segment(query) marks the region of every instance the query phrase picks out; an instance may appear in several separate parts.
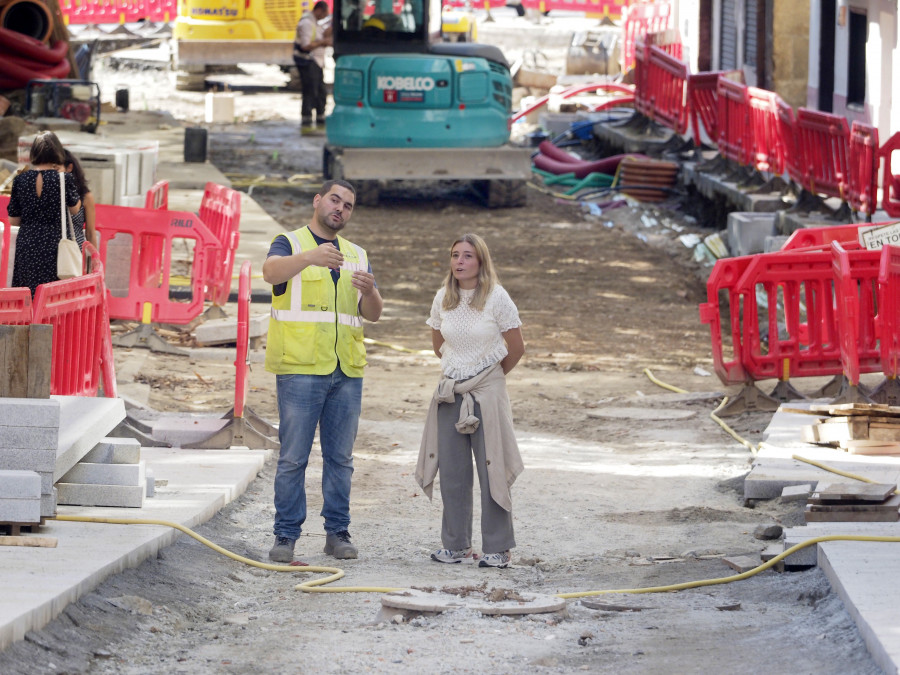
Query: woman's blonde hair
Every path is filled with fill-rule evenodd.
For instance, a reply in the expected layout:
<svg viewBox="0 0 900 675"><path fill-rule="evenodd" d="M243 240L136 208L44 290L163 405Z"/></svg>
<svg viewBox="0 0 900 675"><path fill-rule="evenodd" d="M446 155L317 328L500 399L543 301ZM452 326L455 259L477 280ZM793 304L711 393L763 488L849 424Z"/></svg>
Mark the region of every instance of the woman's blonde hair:
<svg viewBox="0 0 900 675"><path fill-rule="evenodd" d="M479 311L483 310L487 299L498 283L498 279L492 263L490 253L487 245L481 237L475 234L467 233L455 240L449 249L452 256L454 246L464 242L470 244L474 249L479 263L478 282L471 304L473 308ZM442 304L443 309L451 310L458 306L460 299L460 291L458 282L450 269L444 281L445 294Z"/></svg>

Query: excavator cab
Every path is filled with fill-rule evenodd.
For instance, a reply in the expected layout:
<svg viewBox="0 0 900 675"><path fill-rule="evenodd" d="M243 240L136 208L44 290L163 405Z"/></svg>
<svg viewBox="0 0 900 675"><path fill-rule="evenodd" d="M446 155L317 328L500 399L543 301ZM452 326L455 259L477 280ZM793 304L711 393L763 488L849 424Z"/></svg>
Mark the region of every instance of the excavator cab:
<svg viewBox="0 0 900 675"><path fill-rule="evenodd" d="M330 144L346 147L408 147L412 148L500 146L508 141L511 109L512 82L509 65L501 51L495 46L472 43L445 43L440 41L441 21L440 3L427 0L335 0L333 23L335 67L333 113L327 119L327 137Z"/></svg>

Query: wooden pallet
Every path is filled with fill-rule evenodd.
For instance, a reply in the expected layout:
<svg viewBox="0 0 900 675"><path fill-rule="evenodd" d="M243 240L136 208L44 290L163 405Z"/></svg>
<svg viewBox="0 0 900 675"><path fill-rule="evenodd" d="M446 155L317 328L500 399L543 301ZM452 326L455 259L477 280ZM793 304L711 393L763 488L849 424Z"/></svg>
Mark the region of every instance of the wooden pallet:
<svg viewBox="0 0 900 675"><path fill-rule="evenodd" d="M40 523L20 523L0 522L0 546L46 547L53 548L57 546L58 541L56 537L40 536L33 534L45 522L43 517ZM30 534L24 534L23 529L27 531Z"/></svg>
<svg viewBox="0 0 900 675"><path fill-rule="evenodd" d="M852 454L869 455L889 455L900 454L900 407L880 404L849 403L833 405L829 404L813 405L807 410L788 408L787 412L800 412L820 417L812 424L801 427L804 441L843 449Z"/></svg>

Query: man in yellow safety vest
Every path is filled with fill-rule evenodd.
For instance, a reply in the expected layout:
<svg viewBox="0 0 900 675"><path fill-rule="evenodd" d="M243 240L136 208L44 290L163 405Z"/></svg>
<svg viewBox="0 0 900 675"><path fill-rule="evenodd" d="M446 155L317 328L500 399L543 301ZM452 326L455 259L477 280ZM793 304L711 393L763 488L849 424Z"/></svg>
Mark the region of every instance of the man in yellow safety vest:
<svg viewBox="0 0 900 675"><path fill-rule="evenodd" d="M328 180L313 200L314 212L308 226L274 237L263 270L264 281L273 285L272 305L267 342L265 368L276 374L280 451L275 480L275 544L268 554L272 561L286 563L293 561L294 547L306 517L305 473L317 425L323 458L323 515L326 534L325 553L339 559L357 558L357 549L351 542L348 530L353 451L361 405L363 369L366 364L362 319L378 321L383 305L365 250L339 235L352 215L356 195L352 184L342 180Z"/></svg>

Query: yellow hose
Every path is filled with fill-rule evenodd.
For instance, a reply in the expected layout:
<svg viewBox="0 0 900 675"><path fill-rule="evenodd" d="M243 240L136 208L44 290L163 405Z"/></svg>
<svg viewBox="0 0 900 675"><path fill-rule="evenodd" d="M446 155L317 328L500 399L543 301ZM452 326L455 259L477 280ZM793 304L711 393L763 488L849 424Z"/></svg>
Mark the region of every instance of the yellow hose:
<svg viewBox="0 0 900 675"><path fill-rule="evenodd" d="M385 593L402 590L398 588L359 587L352 587L325 589L316 587L336 581L344 577L345 573L341 568L322 566L304 566L282 565L259 562L233 553L215 544L181 524L171 521L156 519L137 519L58 515L55 519L59 521L133 525L159 525L174 528L186 534L217 552L236 561L265 570L280 572L326 573L330 576L301 583L294 589L309 592L374 592Z"/></svg>
<svg viewBox="0 0 900 675"><path fill-rule="evenodd" d="M667 389L676 393L682 394L691 393L686 390L665 383L657 379L653 374L648 368L644 368L643 372L648 378L652 382L658 386Z"/></svg>
<svg viewBox="0 0 900 675"><path fill-rule="evenodd" d="M726 396L715 410L710 413L710 417L724 430L737 441L749 449L754 457L757 455L758 451L762 444L754 445L740 436L723 421L716 414L726 405L729 399Z"/></svg>
<svg viewBox="0 0 900 675"><path fill-rule="evenodd" d="M386 593L401 591L407 589L388 587L345 587L325 588L321 587L344 577L345 573L339 568L323 566L300 566L263 563L235 554L215 544L182 525L171 521L155 519L133 519L58 515L55 519L60 521L134 525L160 525L174 528L190 536L199 542L236 561L262 569L279 572L325 573L331 576L314 579L296 585L295 590L314 593L361 592ZM793 546L752 570L736 575L714 579L701 580L671 585L632 589L602 590L555 594L559 598L568 599L608 594L639 594L676 591L734 582L748 578L771 567L798 550L823 541L854 541L900 543L900 537L827 535L809 539Z"/></svg>
<svg viewBox="0 0 900 675"><path fill-rule="evenodd" d="M876 483L879 482L867 477L840 470L820 462L797 455L792 455L792 459L804 462L815 466L829 472L859 481L870 483ZM900 490L895 490L893 494L900 494Z"/></svg>

